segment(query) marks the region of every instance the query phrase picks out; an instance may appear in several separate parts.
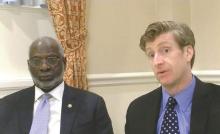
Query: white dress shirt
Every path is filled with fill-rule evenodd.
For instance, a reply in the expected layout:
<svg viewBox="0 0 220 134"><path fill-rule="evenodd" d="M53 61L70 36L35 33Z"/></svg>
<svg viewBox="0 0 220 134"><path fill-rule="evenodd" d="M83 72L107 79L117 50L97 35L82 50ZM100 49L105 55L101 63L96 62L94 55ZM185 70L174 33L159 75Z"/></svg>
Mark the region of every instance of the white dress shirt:
<svg viewBox="0 0 220 134"><path fill-rule="evenodd" d="M49 99L50 109L50 118L48 126L48 134L60 134L61 115L62 104L62 100L64 89L64 82L61 83L61 84L56 87L56 88L49 92L49 93L52 97ZM35 114L37 107L40 101L40 98L44 93L41 89L35 86L35 96L34 109L34 113L32 114Z"/></svg>

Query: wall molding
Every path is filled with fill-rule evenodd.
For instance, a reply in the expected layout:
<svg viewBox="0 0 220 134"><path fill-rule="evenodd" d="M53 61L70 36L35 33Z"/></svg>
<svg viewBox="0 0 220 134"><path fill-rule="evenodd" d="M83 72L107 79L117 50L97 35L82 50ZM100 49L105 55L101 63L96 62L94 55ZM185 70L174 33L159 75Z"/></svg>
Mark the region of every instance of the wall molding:
<svg viewBox="0 0 220 134"><path fill-rule="evenodd" d="M116 86L120 85L137 84L153 84L158 83L153 74L153 72L130 72L128 73L115 73L95 74L88 74L88 77L89 87L92 88L103 86ZM1 78L0 81L0 90L12 90L19 89L33 85L32 79L29 77L17 77L8 79ZM220 84L220 70L201 70L199 71L193 71L193 75L194 74L200 78L202 80L208 82L217 83L215 84Z"/></svg>
<svg viewBox="0 0 220 134"><path fill-rule="evenodd" d="M128 73L114 73L96 74L89 74L87 78L88 78L89 86L90 87L108 86L126 85L131 84L139 84L154 83L158 83L153 74L153 72L132 72Z"/></svg>
<svg viewBox="0 0 220 134"><path fill-rule="evenodd" d="M153 84L157 83L159 84L157 80L155 78L153 72L132 72L130 73L115 73L97 74L90 74L88 75L89 87L109 86L121 85L130 84ZM193 74L200 78L202 80L206 82L210 82L218 84L220 84L220 70L202 70L198 71L193 71Z"/></svg>

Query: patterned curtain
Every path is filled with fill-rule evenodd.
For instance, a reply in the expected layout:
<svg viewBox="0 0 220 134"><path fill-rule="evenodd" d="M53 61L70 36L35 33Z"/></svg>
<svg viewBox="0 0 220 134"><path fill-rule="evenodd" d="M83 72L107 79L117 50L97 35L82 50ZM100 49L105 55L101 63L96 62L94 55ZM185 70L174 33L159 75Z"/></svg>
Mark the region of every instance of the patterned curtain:
<svg viewBox="0 0 220 134"><path fill-rule="evenodd" d="M86 75L86 64L85 43L86 35L87 31L85 25L85 16L86 0L47 0L48 8L49 12L52 17L56 33L56 34L64 49L66 60L67 58L67 65L66 70L64 76L64 80L67 84L71 86L76 87L83 89L87 89L88 88Z"/></svg>

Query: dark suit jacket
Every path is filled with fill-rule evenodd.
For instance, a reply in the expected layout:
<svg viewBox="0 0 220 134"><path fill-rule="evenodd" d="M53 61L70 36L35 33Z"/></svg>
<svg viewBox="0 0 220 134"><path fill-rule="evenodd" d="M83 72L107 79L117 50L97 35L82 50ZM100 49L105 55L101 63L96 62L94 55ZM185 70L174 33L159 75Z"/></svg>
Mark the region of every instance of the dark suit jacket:
<svg viewBox="0 0 220 134"><path fill-rule="evenodd" d="M196 85L193 97L192 104L191 118L190 127L190 134L220 134L220 87L216 85L202 82L196 77ZM126 117L125 134L156 134L157 130L157 124L160 110L162 94L162 88L160 87L153 91L138 98L133 101L129 106Z"/></svg>
<svg viewBox="0 0 220 134"><path fill-rule="evenodd" d="M66 85L65 85L63 97L62 111L61 116L61 125L60 134L113 134L113 132L110 118L107 111L104 101L101 97L93 93L75 88L72 88ZM0 134L28 134L30 130L33 115L34 97L34 86L29 88L25 89L5 97L0 101ZM68 104L72 104L72 108L68 108Z"/></svg>

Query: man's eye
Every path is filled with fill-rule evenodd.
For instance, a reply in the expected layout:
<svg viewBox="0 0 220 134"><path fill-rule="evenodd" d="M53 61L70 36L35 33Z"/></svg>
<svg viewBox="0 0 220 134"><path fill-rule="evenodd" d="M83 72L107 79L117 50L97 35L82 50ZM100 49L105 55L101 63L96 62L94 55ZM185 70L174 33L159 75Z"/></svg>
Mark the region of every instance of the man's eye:
<svg viewBox="0 0 220 134"><path fill-rule="evenodd" d="M38 65L41 64L41 59L35 58L33 59L32 60L31 58L30 63L34 65Z"/></svg>
<svg viewBox="0 0 220 134"><path fill-rule="evenodd" d="M148 58L153 58L154 57L154 53L150 53L152 52L148 53L147 54Z"/></svg>
<svg viewBox="0 0 220 134"><path fill-rule="evenodd" d="M47 60L48 63L51 64L56 64L58 62L59 58L55 57L48 57Z"/></svg>
<svg viewBox="0 0 220 134"><path fill-rule="evenodd" d="M162 51L162 53L166 54L164 53L169 53L170 51L170 49L168 48L163 48Z"/></svg>

